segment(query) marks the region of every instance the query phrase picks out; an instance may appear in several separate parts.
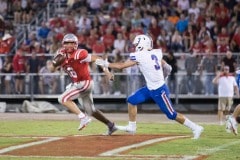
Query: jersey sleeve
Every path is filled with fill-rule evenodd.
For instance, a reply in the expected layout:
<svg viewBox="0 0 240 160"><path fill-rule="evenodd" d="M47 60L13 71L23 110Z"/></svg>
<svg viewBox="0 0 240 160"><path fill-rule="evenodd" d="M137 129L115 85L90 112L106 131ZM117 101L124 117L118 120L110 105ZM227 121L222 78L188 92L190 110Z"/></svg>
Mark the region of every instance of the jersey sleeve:
<svg viewBox="0 0 240 160"><path fill-rule="evenodd" d="M88 57L88 51L84 49L79 49L75 52L74 56L74 60L82 60Z"/></svg>
<svg viewBox="0 0 240 160"><path fill-rule="evenodd" d="M128 58L132 61L133 61L137 62L137 58L138 60L137 55L136 53L130 53L130 58Z"/></svg>

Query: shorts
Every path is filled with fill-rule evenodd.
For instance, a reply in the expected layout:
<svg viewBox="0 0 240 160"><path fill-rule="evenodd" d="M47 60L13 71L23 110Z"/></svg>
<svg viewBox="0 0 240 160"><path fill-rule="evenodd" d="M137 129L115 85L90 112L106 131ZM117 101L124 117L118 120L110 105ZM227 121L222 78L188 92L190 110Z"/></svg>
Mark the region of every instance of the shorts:
<svg viewBox="0 0 240 160"><path fill-rule="evenodd" d="M25 76L23 75L17 75L16 74L15 79L20 79L20 80L24 79Z"/></svg>
<svg viewBox="0 0 240 160"><path fill-rule="evenodd" d="M218 110L226 111L230 111L231 109L232 104L233 106L233 97L219 97L218 102Z"/></svg>
<svg viewBox="0 0 240 160"><path fill-rule="evenodd" d="M10 81L11 80L11 76L10 75L6 75L5 78L6 81Z"/></svg>

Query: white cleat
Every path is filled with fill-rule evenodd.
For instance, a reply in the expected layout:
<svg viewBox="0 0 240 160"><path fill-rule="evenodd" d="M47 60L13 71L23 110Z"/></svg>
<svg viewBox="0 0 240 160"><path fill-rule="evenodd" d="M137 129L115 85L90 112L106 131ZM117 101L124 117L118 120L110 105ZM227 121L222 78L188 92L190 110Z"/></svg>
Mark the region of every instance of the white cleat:
<svg viewBox="0 0 240 160"><path fill-rule="evenodd" d="M231 116L230 116L228 120L228 124L229 123L232 130L235 135L238 135L238 123L237 123L235 118Z"/></svg>
<svg viewBox="0 0 240 160"><path fill-rule="evenodd" d="M116 126L117 129L123 131L127 132L134 135L136 132L136 127L129 127L128 125L126 126Z"/></svg>
<svg viewBox="0 0 240 160"><path fill-rule="evenodd" d="M227 133L231 133L232 129L232 126L230 122L230 116L226 116L226 131Z"/></svg>
<svg viewBox="0 0 240 160"><path fill-rule="evenodd" d="M196 126L198 127L194 130L193 131L193 135L194 135L192 139L199 139L200 136L204 129L202 126Z"/></svg>
<svg viewBox="0 0 240 160"><path fill-rule="evenodd" d="M82 118L80 124L78 128L79 131L86 127L88 124L89 123L91 122L91 118L88 117L88 116L84 116L86 117Z"/></svg>

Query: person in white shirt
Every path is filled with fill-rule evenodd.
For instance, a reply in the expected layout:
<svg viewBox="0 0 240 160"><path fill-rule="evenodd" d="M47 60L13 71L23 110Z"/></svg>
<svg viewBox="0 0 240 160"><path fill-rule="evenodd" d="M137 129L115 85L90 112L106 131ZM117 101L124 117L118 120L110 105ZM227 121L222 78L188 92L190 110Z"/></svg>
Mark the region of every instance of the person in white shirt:
<svg viewBox="0 0 240 160"><path fill-rule="evenodd" d="M135 47L135 52L130 53L130 58L123 62L113 63L109 63L107 60L97 59L95 63L100 66L118 69L122 69L137 65L144 77L147 85L139 89L127 98L128 106L129 120L129 124L126 126L117 126L118 130L123 130L132 134L136 133L136 129L137 127L136 123L137 109L137 105L152 99L157 104L160 109L169 119L177 121L179 123L184 125L189 128L193 131L193 139L198 139L203 131L203 127L193 122L180 113L176 112L174 108L170 99L170 95L168 87L165 83L165 79L171 71L171 66L162 59L163 55L161 49L153 49L152 42L152 38L146 35L137 35L132 43Z"/></svg>
<svg viewBox="0 0 240 160"><path fill-rule="evenodd" d="M239 92L235 77L231 74L229 72L229 66L224 66L223 68L223 72L218 72L216 76L213 80L212 82L215 84L218 84L218 117L220 125L224 125L223 120L224 115L228 115L230 112L233 102L234 92L239 98Z"/></svg>
<svg viewBox="0 0 240 160"><path fill-rule="evenodd" d="M196 22L198 18L200 13L200 9L196 6L196 2L192 2L191 5L191 6L188 10L188 14L191 15L189 14L194 14L194 22Z"/></svg>
<svg viewBox="0 0 240 160"><path fill-rule="evenodd" d="M112 52L115 57L116 54L123 53L124 53L125 45L126 47L126 41L123 37L122 33L118 33L117 35L117 39L114 40L113 47L114 47L113 52Z"/></svg>

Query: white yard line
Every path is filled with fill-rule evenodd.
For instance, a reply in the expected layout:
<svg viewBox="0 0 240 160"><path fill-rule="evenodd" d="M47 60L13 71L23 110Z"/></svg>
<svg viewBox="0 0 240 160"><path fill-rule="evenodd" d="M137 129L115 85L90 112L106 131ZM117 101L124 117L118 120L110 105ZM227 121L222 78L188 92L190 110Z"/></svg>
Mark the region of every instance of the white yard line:
<svg viewBox="0 0 240 160"><path fill-rule="evenodd" d="M20 145L13 146L2 149L0 149L0 154L1 154L12 151L18 149L20 149L32 146L41 144L50 142L58 140L63 139L62 137L53 137L43 140L35 142L28 143Z"/></svg>
<svg viewBox="0 0 240 160"><path fill-rule="evenodd" d="M240 144L240 140L239 140L237 141L236 141L224 144L216 147L207 149L203 151L199 152L199 154L204 155L209 155L213 154L222 150L230 147L231 146L235 145Z"/></svg>
<svg viewBox="0 0 240 160"><path fill-rule="evenodd" d="M170 137L166 137L158 138L150 140L145 141L143 142L130 145L122 147L115 149L99 154L99 156L114 156L124 151L126 151L133 148L140 147L148 145L159 142L175 139L184 138L189 136L172 136Z"/></svg>

